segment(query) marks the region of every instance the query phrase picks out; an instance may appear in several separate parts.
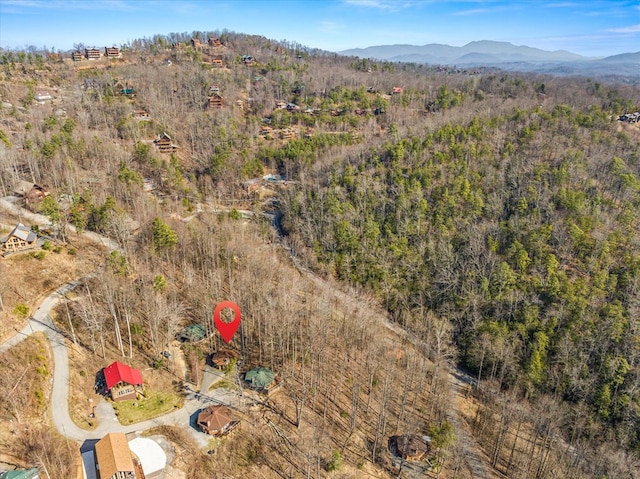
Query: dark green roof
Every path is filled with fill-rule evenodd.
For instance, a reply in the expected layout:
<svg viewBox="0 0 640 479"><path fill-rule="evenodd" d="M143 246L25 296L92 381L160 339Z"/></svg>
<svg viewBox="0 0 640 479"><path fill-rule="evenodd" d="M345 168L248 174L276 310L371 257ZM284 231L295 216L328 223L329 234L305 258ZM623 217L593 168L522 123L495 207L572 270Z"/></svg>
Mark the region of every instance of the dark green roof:
<svg viewBox="0 0 640 479"><path fill-rule="evenodd" d="M189 341L194 342L199 341L205 338L207 334L206 330L204 326L196 323L186 326L182 331L180 335L180 339L184 341Z"/></svg>
<svg viewBox="0 0 640 479"><path fill-rule="evenodd" d="M271 369L263 367L259 367L248 371L245 375L245 380L251 384L255 388L265 388L271 384L274 380L275 376L274 372Z"/></svg>

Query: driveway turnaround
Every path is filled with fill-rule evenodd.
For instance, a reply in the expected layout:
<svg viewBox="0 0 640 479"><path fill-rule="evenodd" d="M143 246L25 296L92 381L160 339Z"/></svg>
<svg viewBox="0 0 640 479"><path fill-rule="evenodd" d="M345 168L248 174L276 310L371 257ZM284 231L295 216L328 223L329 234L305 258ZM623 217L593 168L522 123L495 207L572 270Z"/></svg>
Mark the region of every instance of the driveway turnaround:
<svg viewBox="0 0 640 479"><path fill-rule="evenodd" d="M45 298L29 321L21 331L0 345L0 354L19 343L33 333L43 332L51 344L54 362L53 385L51 396L51 411L53 423L58 431L67 438L82 442L89 440L100 439L110 432L130 433L143 431L156 426L167 425L182 427L203 447L207 446L209 437L195 428L192 424L191 418L201 409L213 404L237 405L239 401L238 394L223 388L217 389L208 394L190 392L186 397L184 406L157 418L126 426L120 424L110 403L101 398L95 409L98 426L92 430L81 429L70 418L68 405L69 401L69 386L70 382L68 353L65 338L57 329L50 316L50 311L71 291L80 283L80 279L65 284Z"/></svg>

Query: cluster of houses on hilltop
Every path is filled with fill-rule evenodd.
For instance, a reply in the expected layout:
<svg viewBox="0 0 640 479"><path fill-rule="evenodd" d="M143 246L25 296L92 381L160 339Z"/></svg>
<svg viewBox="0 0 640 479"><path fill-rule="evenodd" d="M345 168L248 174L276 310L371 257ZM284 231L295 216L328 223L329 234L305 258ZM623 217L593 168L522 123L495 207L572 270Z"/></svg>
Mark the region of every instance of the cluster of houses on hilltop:
<svg viewBox="0 0 640 479"><path fill-rule="evenodd" d="M122 58L122 53L118 47L112 46L114 47L105 47L104 50L96 48L85 48L84 52L77 50L73 51L71 55L71 59L76 62L82 61L83 59L90 60L98 60L104 57L109 59Z"/></svg>

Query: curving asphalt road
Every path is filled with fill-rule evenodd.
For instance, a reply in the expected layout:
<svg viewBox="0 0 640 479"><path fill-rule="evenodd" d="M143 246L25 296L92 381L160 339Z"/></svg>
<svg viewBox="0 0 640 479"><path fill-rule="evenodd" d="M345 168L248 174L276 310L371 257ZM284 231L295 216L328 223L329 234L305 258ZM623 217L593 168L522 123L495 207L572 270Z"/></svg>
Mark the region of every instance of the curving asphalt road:
<svg viewBox="0 0 640 479"><path fill-rule="evenodd" d="M211 404L233 404L238 402L237 395L225 389L216 389L209 395L192 392L188 395L183 407L160 417L128 426L121 425L118 421L113 408L107 401L101 400L96 407L96 417L99 423L95 430L85 430L78 427L70 418L68 405L69 401L69 361L65 337L57 329L50 317L50 310L80 283L80 279L64 285L44 299L33 316L21 331L0 345L0 354L19 343L33 333L43 332L51 344L54 362L53 375L53 386L50 400L53 423L60 433L70 439L82 442L88 440L99 439L109 432L120 432L127 433L140 431L160 425L172 425L185 427L202 446L207 445L208 437L191 426L192 417L198 410Z"/></svg>
<svg viewBox="0 0 640 479"><path fill-rule="evenodd" d="M32 212L18 205L18 198L14 196L9 196L0 198L0 208L20 217L28 219L31 223L43 226L51 225L51 221L46 216ZM123 251L116 242L111 239L90 231L85 231L81 234L94 242L100 244L110 250L114 250ZM71 232L76 232L76 229L71 225L66 225L67 230Z"/></svg>
<svg viewBox="0 0 640 479"><path fill-rule="evenodd" d="M81 441L98 439L110 432L135 432L161 425L183 426L203 447L208 443L209 437L193 427L193 416L200 409L212 404L234 405L239 403L239 397L231 391L221 388L206 394L193 391L188 394L183 407L157 418L128 426L124 426L120 424L110 403L101 398L96 407L97 429L85 430L78 427L70 418L68 405L69 399L69 361L65 338L57 329L50 317L50 310L81 282L82 278L63 285L44 299L23 329L7 340L0 344L0 354L17 344L33 333L43 332L51 344L53 355L53 384L50 402L53 423L60 433L70 439ZM51 222L44 216L29 211L17 205L15 196L0 198L0 208L22 216L35 224L47 225ZM120 250L119 246L110 239L92 232L83 232L86 237L110 250Z"/></svg>

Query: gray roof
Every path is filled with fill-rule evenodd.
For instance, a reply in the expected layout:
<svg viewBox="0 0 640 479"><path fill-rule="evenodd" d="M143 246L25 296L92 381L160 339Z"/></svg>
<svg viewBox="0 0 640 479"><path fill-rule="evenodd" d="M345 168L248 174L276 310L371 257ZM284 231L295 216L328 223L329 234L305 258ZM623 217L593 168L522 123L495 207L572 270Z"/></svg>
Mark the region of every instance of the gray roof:
<svg viewBox="0 0 640 479"><path fill-rule="evenodd" d="M34 183L23 180L20 180L14 185L13 190L14 194L19 195L24 195L30 192L33 187L34 187Z"/></svg>
<svg viewBox="0 0 640 479"><path fill-rule="evenodd" d="M37 235L27 227L20 222L14 229L9 236L9 238L14 236L19 238L30 243L37 239Z"/></svg>

